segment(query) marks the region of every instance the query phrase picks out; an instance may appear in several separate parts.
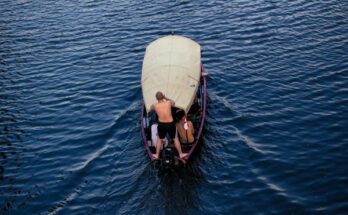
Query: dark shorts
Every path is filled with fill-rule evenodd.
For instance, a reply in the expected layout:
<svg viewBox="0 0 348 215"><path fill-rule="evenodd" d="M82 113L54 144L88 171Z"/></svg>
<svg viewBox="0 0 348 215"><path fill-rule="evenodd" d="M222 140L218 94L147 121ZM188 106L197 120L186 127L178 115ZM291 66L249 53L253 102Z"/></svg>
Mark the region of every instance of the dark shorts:
<svg viewBox="0 0 348 215"><path fill-rule="evenodd" d="M167 133L171 139L174 139L176 135L176 126L174 122L165 123L161 122L159 122L158 125L158 134L160 139L164 139L166 137Z"/></svg>

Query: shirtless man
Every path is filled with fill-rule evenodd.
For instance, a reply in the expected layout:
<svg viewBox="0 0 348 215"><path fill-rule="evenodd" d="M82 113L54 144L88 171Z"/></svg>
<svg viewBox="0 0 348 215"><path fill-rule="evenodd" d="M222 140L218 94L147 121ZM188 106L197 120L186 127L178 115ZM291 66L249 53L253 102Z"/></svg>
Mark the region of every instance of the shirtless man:
<svg viewBox="0 0 348 215"><path fill-rule="evenodd" d="M174 143L176 148L178 151L180 158L184 158L187 154L182 152L180 143L177 137L176 136L176 126L173 119L171 111L171 107L175 105L174 101L170 99L166 98L162 92L158 91L156 94L156 98L158 102L158 103L151 105L151 109L155 110L158 116L158 132L159 138L157 139L156 148L156 154L152 155L154 160L159 159L159 156L161 147L161 143L163 142L165 138L167 133L168 133L170 138L174 139Z"/></svg>

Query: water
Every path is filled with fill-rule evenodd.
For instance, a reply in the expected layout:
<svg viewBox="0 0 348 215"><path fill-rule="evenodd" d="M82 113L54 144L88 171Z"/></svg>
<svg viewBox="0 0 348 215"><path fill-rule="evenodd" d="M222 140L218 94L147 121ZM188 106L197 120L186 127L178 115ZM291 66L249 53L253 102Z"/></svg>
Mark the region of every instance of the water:
<svg viewBox="0 0 348 215"><path fill-rule="evenodd" d="M348 137L347 132L348 12L348 4L344 1L333 0L325 1L166 1L18 1L2 0L0 7L0 214L348 214ZM141 67L145 48L150 42L172 32L189 37L201 44L203 51L202 59L208 73L208 93L207 118L200 150L185 169L160 174L149 161L142 143L139 123L142 98L140 84Z"/></svg>

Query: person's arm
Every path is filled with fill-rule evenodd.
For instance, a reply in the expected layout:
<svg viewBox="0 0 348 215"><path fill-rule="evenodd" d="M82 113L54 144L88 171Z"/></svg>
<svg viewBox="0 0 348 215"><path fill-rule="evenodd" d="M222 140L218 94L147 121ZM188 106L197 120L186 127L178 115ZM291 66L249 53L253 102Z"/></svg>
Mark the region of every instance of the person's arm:
<svg viewBox="0 0 348 215"><path fill-rule="evenodd" d="M169 101L171 102L171 106L175 107L173 106L175 106L175 102L174 101L170 99Z"/></svg>
<svg viewBox="0 0 348 215"><path fill-rule="evenodd" d="M175 106L175 102L173 100L166 97L163 97L167 100L170 101L172 107L173 106L174 107Z"/></svg>

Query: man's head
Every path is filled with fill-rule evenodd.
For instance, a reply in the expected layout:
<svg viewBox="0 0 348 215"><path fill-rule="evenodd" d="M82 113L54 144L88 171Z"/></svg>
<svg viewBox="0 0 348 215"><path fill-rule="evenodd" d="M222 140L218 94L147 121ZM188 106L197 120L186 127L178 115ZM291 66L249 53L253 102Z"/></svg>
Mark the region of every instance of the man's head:
<svg viewBox="0 0 348 215"><path fill-rule="evenodd" d="M159 91L156 93L156 99L159 101L164 99L165 97L163 93Z"/></svg>

